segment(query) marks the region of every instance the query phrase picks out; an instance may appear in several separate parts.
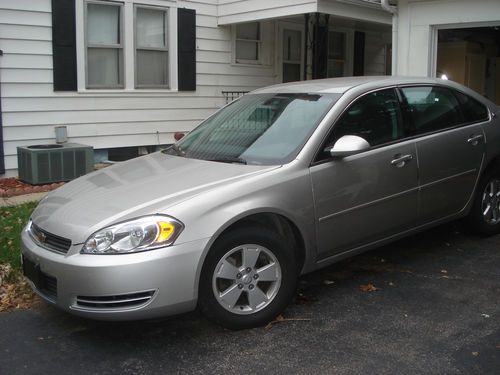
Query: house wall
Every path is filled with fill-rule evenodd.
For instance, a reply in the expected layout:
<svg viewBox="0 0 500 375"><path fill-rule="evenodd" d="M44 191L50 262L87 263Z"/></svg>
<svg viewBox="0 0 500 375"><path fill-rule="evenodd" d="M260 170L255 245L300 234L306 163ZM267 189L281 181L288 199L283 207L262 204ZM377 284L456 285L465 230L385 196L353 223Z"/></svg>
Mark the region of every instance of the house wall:
<svg viewBox="0 0 500 375"><path fill-rule="evenodd" d="M435 71L437 32L438 28L458 28L500 25L500 1L496 0L428 0L424 1L412 0L398 0L397 56L395 70L396 74L401 75L424 76L433 76Z"/></svg>
<svg viewBox="0 0 500 375"><path fill-rule="evenodd" d="M232 65L230 27L217 27L217 0L176 1L162 0L146 0L142 2L168 6L174 10L178 7L196 9L197 55L197 90L193 92L172 92L157 90L85 90L80 81L78 92L54 92L52 70L51 0L0 0L0 48L5 53L0 59L0 72L6 175L15 175L17 166L17 146L50 143L54 143L54 126L67 125L69 141L91 145L95 148L108 148L172 143L174 132L190 130L203 119L225 104L221 91L247 91L275 83L275 66L253 67Z"/></svg>

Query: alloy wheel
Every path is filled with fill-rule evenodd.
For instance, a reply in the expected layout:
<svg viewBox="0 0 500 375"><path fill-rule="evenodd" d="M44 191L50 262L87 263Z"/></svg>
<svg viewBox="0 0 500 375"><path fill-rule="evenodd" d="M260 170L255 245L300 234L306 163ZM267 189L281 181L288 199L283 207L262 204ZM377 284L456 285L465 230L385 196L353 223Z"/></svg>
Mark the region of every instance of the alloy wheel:
<svg viewBox="0 0 500 375"><path fill-rule="evenodd" d="M220 260L215 268L212 280L213 292L218 303L225 309L235 314L244 315L252 314L263 309L271 303L278 293L282 279L281 267L275 255L270 250L263 246L254 244L245 244L229 250Z"/></svg>

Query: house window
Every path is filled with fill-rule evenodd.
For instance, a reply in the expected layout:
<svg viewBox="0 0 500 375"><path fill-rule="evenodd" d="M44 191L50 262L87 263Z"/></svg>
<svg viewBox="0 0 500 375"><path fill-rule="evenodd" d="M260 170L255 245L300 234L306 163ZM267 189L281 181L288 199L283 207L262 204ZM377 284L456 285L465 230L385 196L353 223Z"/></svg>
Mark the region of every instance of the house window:
<svg viewBox="0 0 500 375"><path fill-rule="evenodd" d="M261 37L261 24L257 22L240 24L236 25L236 30L235 57L236 63L257 64L261 64L261 46L262 42Z"/></svg>
<svg viewBox="0 0 500 375"><path fill-rule="evenodd" d="M346 41L347 37L345 32L331 31L329 32L328 51L328 69L327 73L328 77L341 77L345 75L347 54L346 51Z"/></svg>
<svg viewBox="0 0 500 375"><path fill-rule="evenodd" d="M167 33L168 17L167 10L163 9L137 6L135 10L135 69L136 87L168 87L168 42Z"/></svg>
<svg viewBox="0 0 500 375"><path fill-rule="evenodd" d="M88 1L86 4L86 51L87 83L87 88L123 88L123 49L122 22L123 6L117 3Z"/></svg>

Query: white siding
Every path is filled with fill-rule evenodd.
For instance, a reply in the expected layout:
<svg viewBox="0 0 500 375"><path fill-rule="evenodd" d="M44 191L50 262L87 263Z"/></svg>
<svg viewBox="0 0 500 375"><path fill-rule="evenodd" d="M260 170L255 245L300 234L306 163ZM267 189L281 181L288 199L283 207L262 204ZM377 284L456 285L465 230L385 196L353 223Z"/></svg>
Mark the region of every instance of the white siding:
<svg viewBox="0 0 500 375"><path fill-rule="evenodd" d="M2 101L5 162L8 176L16 173L17 164L16 151L17 146L54 142L54 126L66 124L70 141L89 145L98 148L150 145L158 143L158 131L160 143L172 143L174 132L191 130L195 125L226 103L220 92L224 90L247 91L276 82L274 66L260 67L237 66L231 64L231 27L217 27L217 0L176 1L160 0L150 0L151 3L174 7L185 7L197 10L197 92L163 92L159 90L140 91L136 90L109 91L53 92L51 24L51 0L0 0L0 48L5 54L0 59L1 95Z"/></svg>
<svg viewBox="0 0 500 375"><path fill-rule="evenodd" d="M223 25L260 20L296 15L300 14L317 12L317 0L218 0L218 24Z"/></svg>

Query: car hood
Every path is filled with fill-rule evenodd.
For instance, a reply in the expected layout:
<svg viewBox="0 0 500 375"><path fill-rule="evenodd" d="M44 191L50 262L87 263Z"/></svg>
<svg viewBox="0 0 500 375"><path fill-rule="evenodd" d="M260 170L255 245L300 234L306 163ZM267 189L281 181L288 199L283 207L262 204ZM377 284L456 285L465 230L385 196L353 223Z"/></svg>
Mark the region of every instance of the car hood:
<svg viewBox="0 0 500 375"><path fill-rule="evenodd" d="M158 152L153 154L117 164L79 178L68 183L46 196L32 214L32 221L46 231L71 239L74 244L83 243L89 235L105 226L134 217L156 213L166 213L165 209L202 193L241 179L277 168L276 166L258 166L215 162L177 157Z"/></svg>

